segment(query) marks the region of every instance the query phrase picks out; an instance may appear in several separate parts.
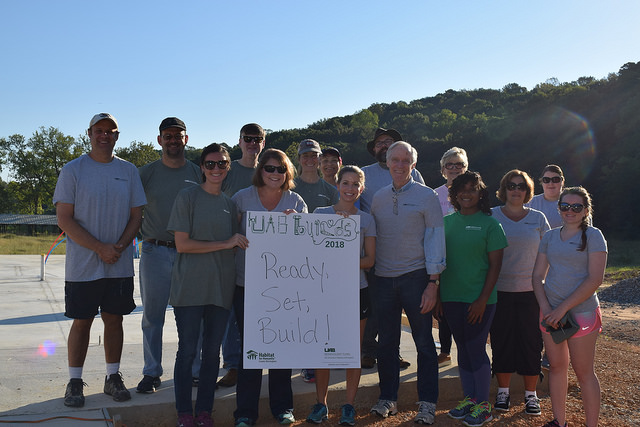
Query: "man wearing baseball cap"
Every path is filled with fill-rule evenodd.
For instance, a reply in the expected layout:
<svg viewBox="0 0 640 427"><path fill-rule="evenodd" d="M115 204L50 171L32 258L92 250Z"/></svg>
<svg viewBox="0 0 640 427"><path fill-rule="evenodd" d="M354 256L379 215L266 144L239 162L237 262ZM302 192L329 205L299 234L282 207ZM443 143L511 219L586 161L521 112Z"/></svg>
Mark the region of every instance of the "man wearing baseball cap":
<svg viewBox="0 0 640 427"><path fill-rule="evenodd" d="M87 132L91 143L91 151L67 163L60 172L53 199L57 213L58 225L67 235L65 271L65 316L74 319L68 338L68 356L70 380L66 388L64 404L71 407L82 407L84 403L82 372L88 348L91 324L99 312L104 325L104 346L106 365L104 392L118 402L131 399L131 395L124 385L119 369L123 343L123 315L131 313L136 306L133 299L133 249L131 243L140 227L143 207L147 202L137 170L134 165L113 155L113 150L119 135L117 120L109 113L99 113L92 118Z"/></svg>
<svg viewBox="0 0 640 427"><path fill-rule="evenodd" d="M143 166L138 170L147 199L141 230L143 240L139 268L141 297L143 305L142 325L144 366L143 377L135 390L139 393L153 393L160 385L163 372L162 363L162 343L163 329L171 284L171 272L177 252L173 234L167 231L167 226L172 207L178 192L185 188L201 184L201 172L199 166L185 158L184 150L189 138L185 123L177 117L167 117L160 123L157 141L163 151L161 159Z"/></svg>
<svg viewBox="0 0 640 427"><path fill-rule="evenodd" d="M340 153L338 149L333 147L327 147L322 149L322 153L320 157L320 169L323 179L334 187L337 187L337 175L342 165L342 161Z"/></svg>
<svg viewBox="0 0 640 427"><path fill-rule="evenodd" d="M371 203L376 192L382 188L391 184L392 180L387 164L386 156L388 148L395 142L403 139L400 133L394 129L378 128L372 140L367 143L367 150L378 162L361 168L365 175L365 188L360 197L360 208L370 214ZM372 270L368 276L371 301L371 312L367 321L363 338L361 367L365 369L372 369L376 362L377 344L376 337L378 333L377 308L377 288ZM424 180L417 168L412 168L411 177L417 182L424 184ZM400 357L400 369L407 368L411 364Z"/></svg>
<svg viewBox="0 0 640 427"><path fill-rule="evenodd" d="M318 207L330 206L338 202L339 198L339 194L336 188L329 184L319 176L318 172L319 162L319 157L322 153L319 143L312 139L306 139L300 142L298 150L298 159L300 166L300 175L294 179L295 186L292 190L300 195L308 206L309 212L313 212Z"/></svg>

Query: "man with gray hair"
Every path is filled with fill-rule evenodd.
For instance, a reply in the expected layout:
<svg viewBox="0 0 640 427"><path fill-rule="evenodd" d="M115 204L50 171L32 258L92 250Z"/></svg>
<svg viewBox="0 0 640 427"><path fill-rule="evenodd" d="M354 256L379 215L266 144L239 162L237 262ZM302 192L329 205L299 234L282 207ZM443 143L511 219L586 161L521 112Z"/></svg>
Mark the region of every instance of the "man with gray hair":
<svg viewBox="0 0 640 427"><path fill-rule="evenodd" d="M399 366L398 351L401 333L401 317L403 308L409 321L417 352L417 366L418 412L414 420L418 424L432 424L435 419L435 410L438 397L438 367L436 350L431 331L432 324L431 312L436 305L440 273L446 268L445 259L446 255L444 230L442 213L436 193L430 188L413 180L412 174L417 162L417 151L409 144L399 140L389 147L386 156L392 183L378 191L373 198L371 212L375 219L377 228L375 276L378 288L379 332L378 367L380 394L378 402L370 411L384 417L397 413L397 402L399 383Z"/></svg>

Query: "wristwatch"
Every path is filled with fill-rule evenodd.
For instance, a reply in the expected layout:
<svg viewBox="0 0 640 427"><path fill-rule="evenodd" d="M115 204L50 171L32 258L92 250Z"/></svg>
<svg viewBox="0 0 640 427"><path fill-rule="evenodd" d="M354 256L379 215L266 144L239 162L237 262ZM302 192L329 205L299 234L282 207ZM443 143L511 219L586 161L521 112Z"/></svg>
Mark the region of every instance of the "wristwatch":
<svg viewBox="0 0 640 427"><path fill-rule="evenodd" d="M429 279L427 283L430 284L428 283L433 283L437 286L439 286L440 282L439 279Z"/></svg>

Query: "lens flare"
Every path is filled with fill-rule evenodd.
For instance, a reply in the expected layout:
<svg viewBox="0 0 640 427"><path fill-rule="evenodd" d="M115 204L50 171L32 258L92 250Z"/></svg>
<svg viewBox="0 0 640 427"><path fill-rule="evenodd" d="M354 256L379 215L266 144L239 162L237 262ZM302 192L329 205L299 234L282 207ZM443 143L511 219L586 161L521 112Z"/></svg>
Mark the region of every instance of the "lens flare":
<svg viewBox="0 0 640 427"><path fill-rule="evenodd" d="M38 354L43 357L45 358L55 353L56 344L53 342L45 339L44 343L40 344L38 347Z"/></svg>

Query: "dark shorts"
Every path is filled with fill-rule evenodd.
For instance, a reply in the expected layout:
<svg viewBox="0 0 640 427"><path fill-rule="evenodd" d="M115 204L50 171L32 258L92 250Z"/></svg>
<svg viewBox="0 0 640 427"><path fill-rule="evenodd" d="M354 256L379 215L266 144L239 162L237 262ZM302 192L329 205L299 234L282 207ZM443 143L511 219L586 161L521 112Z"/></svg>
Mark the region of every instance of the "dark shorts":
<svg viewBox="0 0 640 427"><path fill-rule="evenodd" d="M360 321L368 318L371 311L370 304L370 299L368 286L364 288L360 289Z"/></svg>
<svg viewBox="0 0 640 427"><path fill-rule="evenodd" d="M65 282L65 316L74 319L89 319L95 317L99 312L104 312L116 315L125 315L131 313L136 307L133 297L133 292L134 288L133 277L125 278L106 278L85 282Z"/></svg>
<svg viewBox="0 0 640 427"><path fill-rule="evenodd" d="M522 375L534 376L540 374L540 368L542 345L542 336L540 332L538 319L539 307L533 291L525 292L504 292L498 291L497 298L496 311L490 331L490 336L493 360L492 369L494 373L511 373L515 372Z"/></svg>

